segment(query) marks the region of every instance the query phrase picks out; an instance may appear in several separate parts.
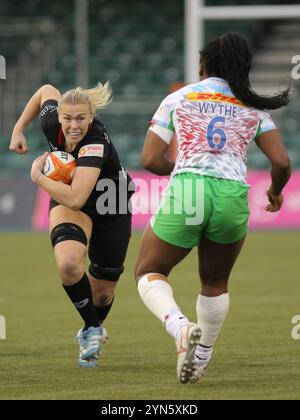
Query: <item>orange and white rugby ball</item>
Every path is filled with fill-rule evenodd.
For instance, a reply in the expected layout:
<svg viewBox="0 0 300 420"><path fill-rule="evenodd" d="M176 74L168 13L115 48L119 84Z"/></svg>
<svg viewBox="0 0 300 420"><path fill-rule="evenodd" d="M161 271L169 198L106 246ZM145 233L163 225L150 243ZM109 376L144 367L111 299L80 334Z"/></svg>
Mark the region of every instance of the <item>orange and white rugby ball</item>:
<svg viewBox="0 0 300 420"><path fill-rule="evenodd" d="M53 180L62 182L66 184L71 184L73 175L75 171L76 165L76 159L70 154L66 152L62 151L50 152L45 163L43 171L44 175Z"/></svg>

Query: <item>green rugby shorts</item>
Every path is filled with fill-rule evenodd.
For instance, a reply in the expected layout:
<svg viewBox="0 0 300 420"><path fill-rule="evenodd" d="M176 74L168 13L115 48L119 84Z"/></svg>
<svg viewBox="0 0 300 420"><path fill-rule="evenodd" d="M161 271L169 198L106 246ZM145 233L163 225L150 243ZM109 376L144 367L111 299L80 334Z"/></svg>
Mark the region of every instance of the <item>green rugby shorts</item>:
<svg viewBox="0 0 300 420"><path fill-rule="evenodd" d="M173 176L168 187L164 192L161 203L156 213L151 220L151 225L154 232L159 238L171 244L184 248L192 248L198 245L202 236L212 241L223 244L235 243L245 237L247 233L249 216L248 195L249 186L236 181L199 175L192 173L184 173Z"/></svg>

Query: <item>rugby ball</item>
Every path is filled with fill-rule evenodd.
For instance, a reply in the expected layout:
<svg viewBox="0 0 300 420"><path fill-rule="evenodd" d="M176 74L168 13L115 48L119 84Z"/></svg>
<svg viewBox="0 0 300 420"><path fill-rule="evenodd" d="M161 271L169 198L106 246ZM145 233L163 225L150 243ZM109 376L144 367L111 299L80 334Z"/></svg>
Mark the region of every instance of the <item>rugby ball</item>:
<svg viewBox="0 0 300 420"><path fill-rule="evenodd" d="M45 163L43 171L44 175L53 180L62 182L66 184L71 184L74 173L76 166L76 159L70 154L66 152L61 151L50 152Z"/></svg>

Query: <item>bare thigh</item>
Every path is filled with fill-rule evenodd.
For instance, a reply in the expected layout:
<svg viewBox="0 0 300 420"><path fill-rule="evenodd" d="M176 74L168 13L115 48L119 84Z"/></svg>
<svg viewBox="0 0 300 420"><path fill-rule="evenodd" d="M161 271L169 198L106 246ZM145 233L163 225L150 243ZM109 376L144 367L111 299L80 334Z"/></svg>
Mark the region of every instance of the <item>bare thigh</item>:
<svg viewBox="0 0 300 420"><path fill-rule="evenodd" d="M58 225L62 223L73 223L79 225L84 231L87 237L88 241L90 239L92 231L92 221L89 216L84 213L80 211L74 211L61 205L55 207L50 211L49 220L49 230L50 232Z"/></svg>
<svg viewBox="0 0 300 420"><path fill-rule="evenodd" d="M139 251L139 253L135 269L135 275L137 280L143 275L149 273L159 273L168 276L171 270L183 259L188 255L191 250L172 245L160 239L153 231L149 223L143 235Z"/></svg>
<svg viewBox="0 0 300 420"><path fill-rule="evenodd" d="M231 272L245 241L245 238L237 242L229 244L222 244L211 241L203 237L198 247L199 263L199 272L202 284L202 294L205 296L217 296L228 291L228 283Z"/></svg>

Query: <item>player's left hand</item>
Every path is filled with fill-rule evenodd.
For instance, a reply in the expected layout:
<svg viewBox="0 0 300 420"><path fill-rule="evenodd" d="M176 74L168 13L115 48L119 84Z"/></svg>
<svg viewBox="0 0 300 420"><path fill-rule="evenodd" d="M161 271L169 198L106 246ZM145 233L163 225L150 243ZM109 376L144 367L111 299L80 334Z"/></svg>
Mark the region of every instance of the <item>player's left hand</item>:
<svg viewBox="0 0 300 420"><path fill-rule="evenodd" d="M31 172L31 178L33 182L37 183L42 174L43 169L45 165L49 152L47 152L40 156L34 160L32 165Z"/></svg>
<svg viewBox="0 0 300 420"><path fill-rule="evenodd" d="M280 210L283 204L284 200L283 195L281 194L277 196L272 193L271 188L266 192L269 202L269 203L265 208L266 211L272 212L276 212Z"/></svg>

